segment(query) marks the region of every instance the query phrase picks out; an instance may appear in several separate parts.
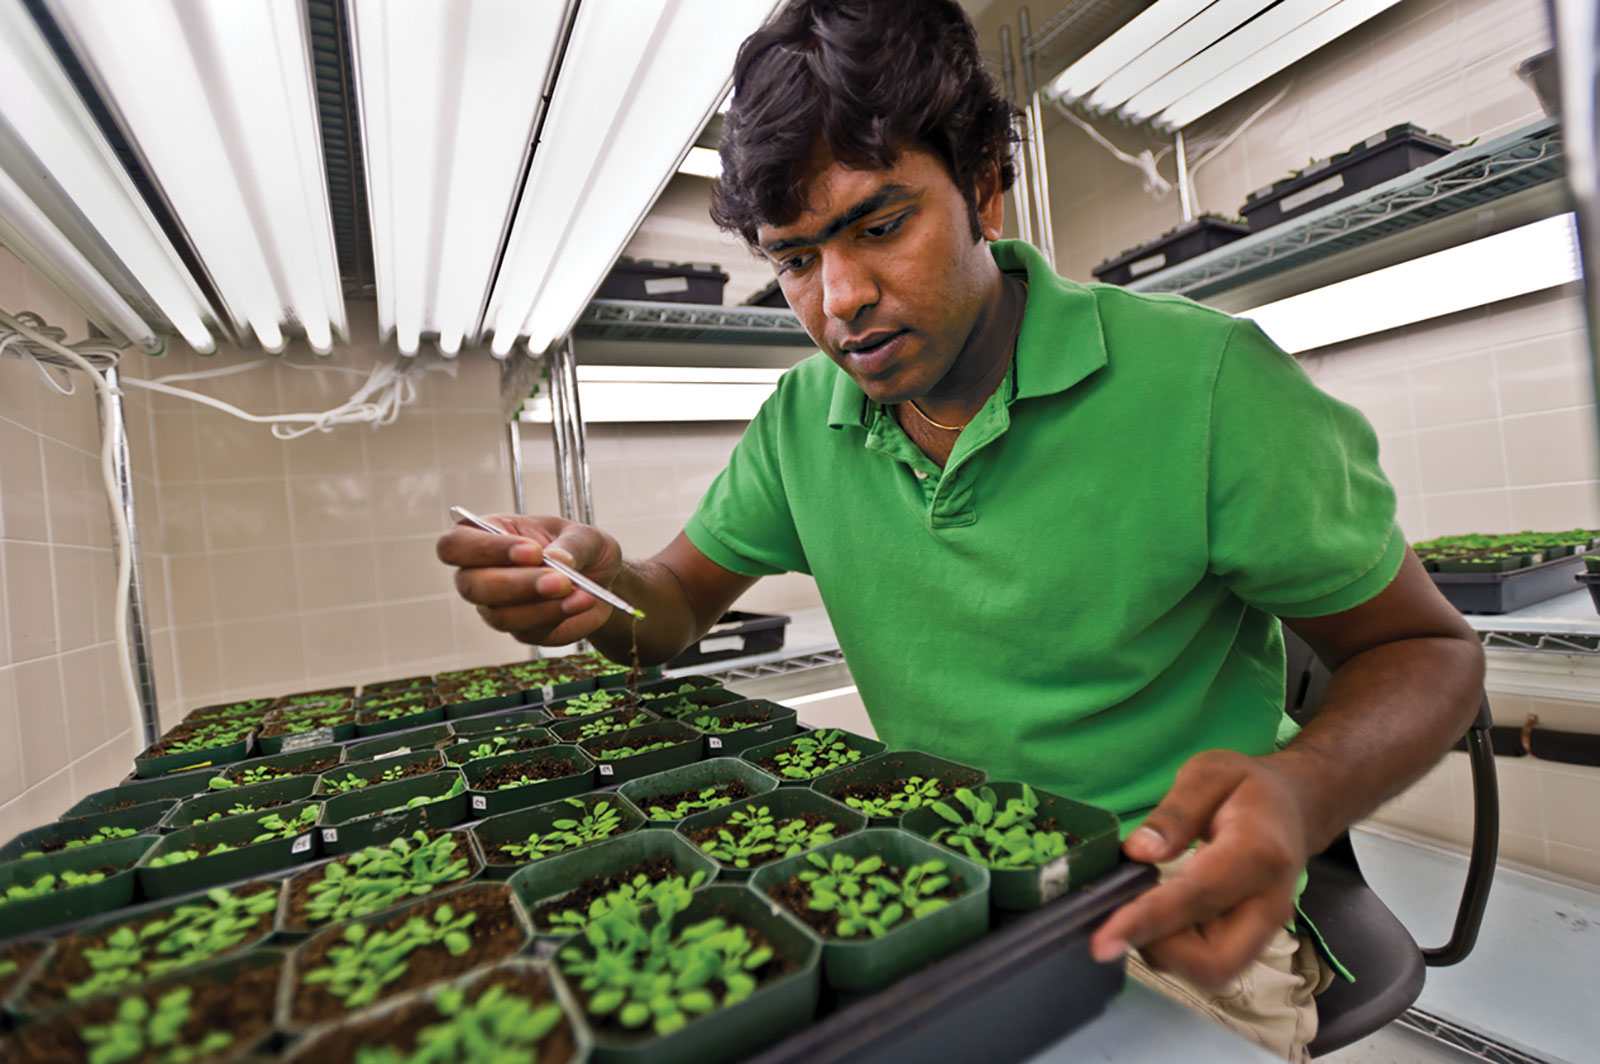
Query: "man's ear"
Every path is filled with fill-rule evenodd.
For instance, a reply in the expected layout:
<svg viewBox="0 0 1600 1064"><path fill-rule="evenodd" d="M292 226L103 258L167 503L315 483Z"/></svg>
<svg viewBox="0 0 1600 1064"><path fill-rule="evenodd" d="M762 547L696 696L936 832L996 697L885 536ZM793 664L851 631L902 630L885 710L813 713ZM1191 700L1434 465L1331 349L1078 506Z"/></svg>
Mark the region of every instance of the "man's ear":
<svg viewBox="0 0 1600 1064"><path fill-rule="evenodd" d="M1004 213L1004 196L1001 184L1000 167L997 161L991 157L982 164L973 176L976 212L982 239L991 242L1000 238L1003 231Z"/></svg>

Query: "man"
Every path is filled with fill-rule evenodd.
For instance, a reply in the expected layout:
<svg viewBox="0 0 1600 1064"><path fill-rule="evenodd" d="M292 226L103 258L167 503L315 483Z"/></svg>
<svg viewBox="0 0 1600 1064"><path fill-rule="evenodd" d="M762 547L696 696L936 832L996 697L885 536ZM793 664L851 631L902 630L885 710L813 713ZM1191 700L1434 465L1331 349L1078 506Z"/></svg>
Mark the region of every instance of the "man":
<svg viewBox="0 0 1600 1064"><path fill-rule="evenodd" d="M1029 246L1000 241L1003 194L1011 181L1010 111L982 70L971 25L952 0L798 0L743 46L713 217L772 261L786 297L822 352L787 373L680 536L652 559L627 562L610 535L554 518L501 518L522 540L453 529L438 550L489 624L531 644L558 645L587 637L611 657L664 661L700 635L762 574L812 572L874 725L890 748L918 748L1113 809L1138 828L1124 842L1129 857L1182 866L1110 918L1091 943L1102 962L1134 949L1133 973L1293 1060L1316 1031L1312 993L1328 974L1308 944L1288 931L1304 863L1348 825L1419 777L1469 725L1482 679L1479 645L1404 545L1371 430L1359 414L1324 395L1252 325L1182 300L1066 282ZM1334 670L1320 717L1284 747L1282 617ZM646 610L638 627L539 564L546 549Z"/></svg>

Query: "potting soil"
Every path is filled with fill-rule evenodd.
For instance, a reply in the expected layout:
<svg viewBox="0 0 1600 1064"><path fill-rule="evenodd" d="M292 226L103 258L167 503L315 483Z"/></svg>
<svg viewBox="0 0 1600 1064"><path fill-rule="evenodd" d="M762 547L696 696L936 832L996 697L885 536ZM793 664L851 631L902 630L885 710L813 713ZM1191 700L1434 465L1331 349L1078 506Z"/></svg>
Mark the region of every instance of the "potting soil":
<svg viewBox="0 0 1600 1064"><path fill-rule="evenodd" d="M579 771L575 762L562 759L514 763L500 766L481 775L471 785L472 789L480 791L493 791L524 778L535 780L555 779L573 775Z"/></svg>
<svg viewBox="0 0 1600 1064"><path fill-rule="evenodd" d="M664 856L643 861L624 871L605 876L591 877L569 892L533 910L531 914L535 926L542 930L549 930L553 927L551 918L558 913L574 910L587 912L592 903L642 875L652 885L680 874L670 857Z"/></svg>
<svg viewBox="0 0 1600 1064"><path fill-rule="evenodd" d="M848 829L843 825L822 814L814 813L801 813L791 816L774 817L774 827L780 830L795 819L802 820L811 831L825 824L831 825L834 830L833 838L837 839L848 833ZM738 840L744 830L725 823L699 829L688 834L690 841L704 851L707 844L715 841L720 830L729 830ZM748 868L752 869L786 856L782 850L775 846L769 853L754 855L748 858Z"/></svg>
<svg viewBox="0 0 1600 1064"><path fill-rule="evenodd" d="M802 882L795 876L768 888L767 894L822 936L847 941L869 941L871 936L866 934L840 939L836 932L839 916L836 911L818 911L810 908L811 894L810 885ZM938 899L954 902L960 898L963 890L959 874L950 871L951 882L946 888L933 895L925 896L923 900ZM905 874L906 868L899 866L886 865L878 874L897 882ZM887 930L891 931L914 921L903 918Z"/></svg>
<svg viewBox="0 0 1600 1064"><path fill-rule="evenodd" d="M639 804L648 819L658 819L650 817L649 810L654 807L659 807L669 810L674 809L680 802L701 801L699 795L708 788L701 787L640 799ZM743 781L734 781L715 788L714 798L727 798L731 802L750 797L750 793ZM703 811L705 807L690 810L690 813ZM674 816L659 819L671 820L682 819Z"/></svg>
<svg viewBox="0 0 1600 1064"><path fill-rule="evenodd" d="M0 949L0 1001L5 999L45 948L42 943L17 942Z"/></svg>

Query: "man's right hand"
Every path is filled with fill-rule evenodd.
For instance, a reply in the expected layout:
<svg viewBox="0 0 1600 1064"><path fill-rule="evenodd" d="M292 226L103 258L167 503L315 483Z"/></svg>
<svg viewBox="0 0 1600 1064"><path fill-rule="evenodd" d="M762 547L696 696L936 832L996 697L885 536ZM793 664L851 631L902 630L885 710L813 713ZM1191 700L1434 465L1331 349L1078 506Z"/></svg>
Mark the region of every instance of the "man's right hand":
<svg viewBox="0 0 1600 1064"><path fill-rule="evenodd" d="M488 625L532 645L565 645L590 636L610 619L614 608L574 586L568 578L542 564L545 551L608 589L622 570L622 552L616 539L599 529L551 516L498 515L488 516L487 521L512 533L503 537L459 523L440 538L435 549L441 562L458 568L455 585L464 599L474 604Z"/></svg>

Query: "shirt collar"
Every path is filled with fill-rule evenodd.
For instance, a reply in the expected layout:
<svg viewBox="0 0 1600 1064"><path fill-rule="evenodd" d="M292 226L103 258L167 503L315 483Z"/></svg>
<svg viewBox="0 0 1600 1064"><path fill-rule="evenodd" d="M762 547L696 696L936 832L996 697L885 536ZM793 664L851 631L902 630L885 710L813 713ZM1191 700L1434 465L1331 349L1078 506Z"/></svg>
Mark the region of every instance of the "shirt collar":
<svg viewBox="0 0 1600 1064"><path fill-rule="evenodd" d="M1014 398L1029 398L1062 392L1082 381L1108 362L1096 300L1089 288L1057 275L1039 252L1025 242L1008 240L991 243L989 250L1002 270L1013 273L1025 273L1029 294L1011 374ZM847 373L836 367L828 418L830 428L850 425L869 427L872 405Z"/></svg>

